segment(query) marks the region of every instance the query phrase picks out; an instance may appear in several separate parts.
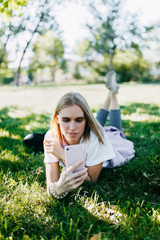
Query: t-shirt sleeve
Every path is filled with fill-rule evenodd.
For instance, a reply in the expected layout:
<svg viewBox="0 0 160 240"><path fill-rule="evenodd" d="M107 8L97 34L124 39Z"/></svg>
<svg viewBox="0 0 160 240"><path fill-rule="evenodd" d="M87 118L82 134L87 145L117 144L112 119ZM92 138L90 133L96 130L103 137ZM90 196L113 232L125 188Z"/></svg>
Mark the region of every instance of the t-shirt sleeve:
<svg viewBox="0 0 160 240"><path fill-rule="evenodd" d="M114 154L113 148L107 135L104 132L104 142L105 144L100 143L97 137L97 136L94 135L94 133L91 133L90 140L89 139L88 144L85 158L85 162L86 166L93 166L106 161L114 158L115 156L115 152Z"/></svg>
<svg viewBox="0 0 160 240"><path fill-rule="evenodd" d="M44 152L44 163L52 163L59 162L59 159L55 157L52 153L47 153L45 149ZM47 140L49 140L53 139L54 141L54 137L52 135L51 130L50 130L45 134L44 139L45 140L49 139Z"/></svg>

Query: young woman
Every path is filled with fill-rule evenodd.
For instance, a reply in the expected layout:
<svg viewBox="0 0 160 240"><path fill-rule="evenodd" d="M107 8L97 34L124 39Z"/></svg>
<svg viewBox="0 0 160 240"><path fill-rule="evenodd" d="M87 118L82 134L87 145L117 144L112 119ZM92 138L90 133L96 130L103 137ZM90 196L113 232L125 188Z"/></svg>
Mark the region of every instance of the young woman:
<svg viewBox="0 0 160 240"><path fill-rule="evenodd" d="M71 191L79 187L86 180L96 181L98 178L102 168L103 167L109 168L122 165L125 162L134 157L134 147L132 142L126 139L121 129L121 117L120 110L117 99L118 85L116 81L116 77L115 72L111 71L107 76L106 87L110 90L104 103L99 110L95 119L84 97L78 93L71 92L64 95L59 101L55 110L52 121L50 130L45 134L44 143L45 156L44 161L46 166L46 170L47 192L57 198L63 198ZM73 145L76 144L83 144L84 154L85 169L78 172L73 172L82 162L75 163L75 164L67 169L65 167L64 147L67 145ZM110 117L109 127L104 127L108 114ZM61 174L59 172L59 167L60 163L64 167Z"/></svg>

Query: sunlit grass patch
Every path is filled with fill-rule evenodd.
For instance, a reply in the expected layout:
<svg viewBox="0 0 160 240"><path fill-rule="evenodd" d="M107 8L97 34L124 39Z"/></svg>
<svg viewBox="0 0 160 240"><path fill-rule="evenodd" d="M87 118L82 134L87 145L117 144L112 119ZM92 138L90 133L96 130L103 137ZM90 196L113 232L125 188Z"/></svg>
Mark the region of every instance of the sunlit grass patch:
<svg viewBox="0 0 160 240"><path fill-rule="evenodd" d="M6 232L14 234L14 238L22 239L23 233L31 230L36 236L36 231L41 231L41 227L47 225L47 211L46 207L50 204L47 196L46 198L46 194L39 185L37 182L33 182L31 186L27 184L18 183L10 178L6 183L5 181L4 186L1 186L1 195L4 194L0 201L1 207L1 216L3 216L6 218L1 219L1 231L4 232L4 237L6 234ZM5 193L5 198L4 196Z"/></svg>
<svg viewBox="0 0 160 240"><path fill-rule="evenodd" d="M15 153L10 150L5 149L5 150L1 152L1 160L5 159L5 161L9 161L13 162L20 161L20 158L19 157L15 155Z"/></svg>
<svg viewBox="0 0 160 240"><path fill-rule="evenodd" d="M86 209L94 216L106 223L108 230L105 232L103 226L100 233L102 239L108 239L107 236L110 239L114 239L112 234L114 234L115 239L140 239L147 235L148 233L152 235L153 239L159 239L155 236L159 231L158 225L159 227L159 219L160 209L156 210L152 208L150 203L143 200L141 201L134 201L133 199L125 201L120 199L113 205L108 201L100 201L100 197L97 192L93 191L91 198L87 194L85 191L84 195L76 195L76 199L79 204ZM93 233L94 225L90 225L91 229L89 230ZM154 233L154 225L156 228Z"/></svg>
<svg viewBox="0 0 160 240"><path fill-rule="evenodd" d="M129 115L124 115L121 117L125 120L127 120L139 122L160 122L160 117L154 115L150 115L146 113L140 113L136 112L138 113L133 113Z"/></svg>
<svg viewBox="0 0 160 240"><path fill-rule="evenodd" d="M122 117L124 120L128 120L138 122L160 122L160 107L158 105L152 104L146 104L134 103L128 106L122 106Z"/></svg>
<svg viewBox="0 0 160 240"><path fill-rule="evenodd" d="M13 134L10 134L10 132L6 130L0 129L0 136L3 137L10 138L10 137L14 139L21 139L19 135L11 133Z"/></svg>
<svg viewBox="0 0 160 240"><path fill-rule="evenodd" d="M115 225L115 228L117 228L122 224L126 224L124 220L125 219L127 218L127 215L120 212L120 210L117 205L111 205L109 201L103 202L99 201L99 196L97 192L93 191L92 195L91 197L87 197L87 195L85 192L84 196L77 195L76 198L77 202L95 216L99 218L99 220L104 220L111 224Z"/></svg>
<svg viewBox="0 0 160 240"><path fill-rule="evenodd" d="M9 106L8 116L14 119L19 118L23 118L28 115L31 114L31 110L30 112L29 108L22 108L21 106L21 108L17 106L11 106L10 108Z"/></svg>

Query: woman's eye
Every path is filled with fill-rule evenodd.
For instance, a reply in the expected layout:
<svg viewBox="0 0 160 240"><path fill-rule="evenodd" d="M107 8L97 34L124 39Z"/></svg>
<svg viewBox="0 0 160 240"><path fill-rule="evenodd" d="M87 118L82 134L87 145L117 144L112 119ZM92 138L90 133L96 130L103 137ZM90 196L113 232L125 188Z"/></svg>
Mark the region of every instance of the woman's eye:
<svg viewBox="0 0 160 240"><path fill-rule="evenodd" d="M67 119L62 119L63 122L69 122L71 120Z"/></svg>
<svg viewBox="0 0 160 240"><path fill-rule="evenodd" d="M80 119L76 119L76 122L81 122L85 119L81 118Z"/></svg>
<svg viewBox="0 0 160 240"><path fill-rule="evenodd" d="M74 121L79 123L83 121L85 119L83 118L78 118L74 120ZM65 122L70 122L70 119L68 118L62 118L62 121Z"/></svg>

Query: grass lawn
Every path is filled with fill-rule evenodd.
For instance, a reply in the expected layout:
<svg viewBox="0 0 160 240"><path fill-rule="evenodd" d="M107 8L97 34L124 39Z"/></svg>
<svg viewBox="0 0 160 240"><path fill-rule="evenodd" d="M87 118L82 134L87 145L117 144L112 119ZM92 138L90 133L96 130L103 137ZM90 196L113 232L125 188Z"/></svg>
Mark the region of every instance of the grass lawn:
<svg viewBox="0 0 160 240"><path fill-rule="evenodd" d="M93 111L95 113L105 97L105 87L100 85L83 85L32 87L0 87L0 152L1 156L0 161L0 240L6 239L25 240L31 239L35 240L44 239L78 240L123 239L160 240L160 105L160 85L123 84L119 92L119 101L122 109L123 129L126 137L134 142L136 151L136 155L132 161L119 168L102 170L99 180L95 183L85 183L77 190L69 194L67 198L59 201L47 196L45 189L45 170L43 160L43 153L35 153L25 148L21 141L25 135L31 132L43 132L48 130L50 125L50 118L55 104L61 95L68 91L78 91L86 97Z"/></svg>

